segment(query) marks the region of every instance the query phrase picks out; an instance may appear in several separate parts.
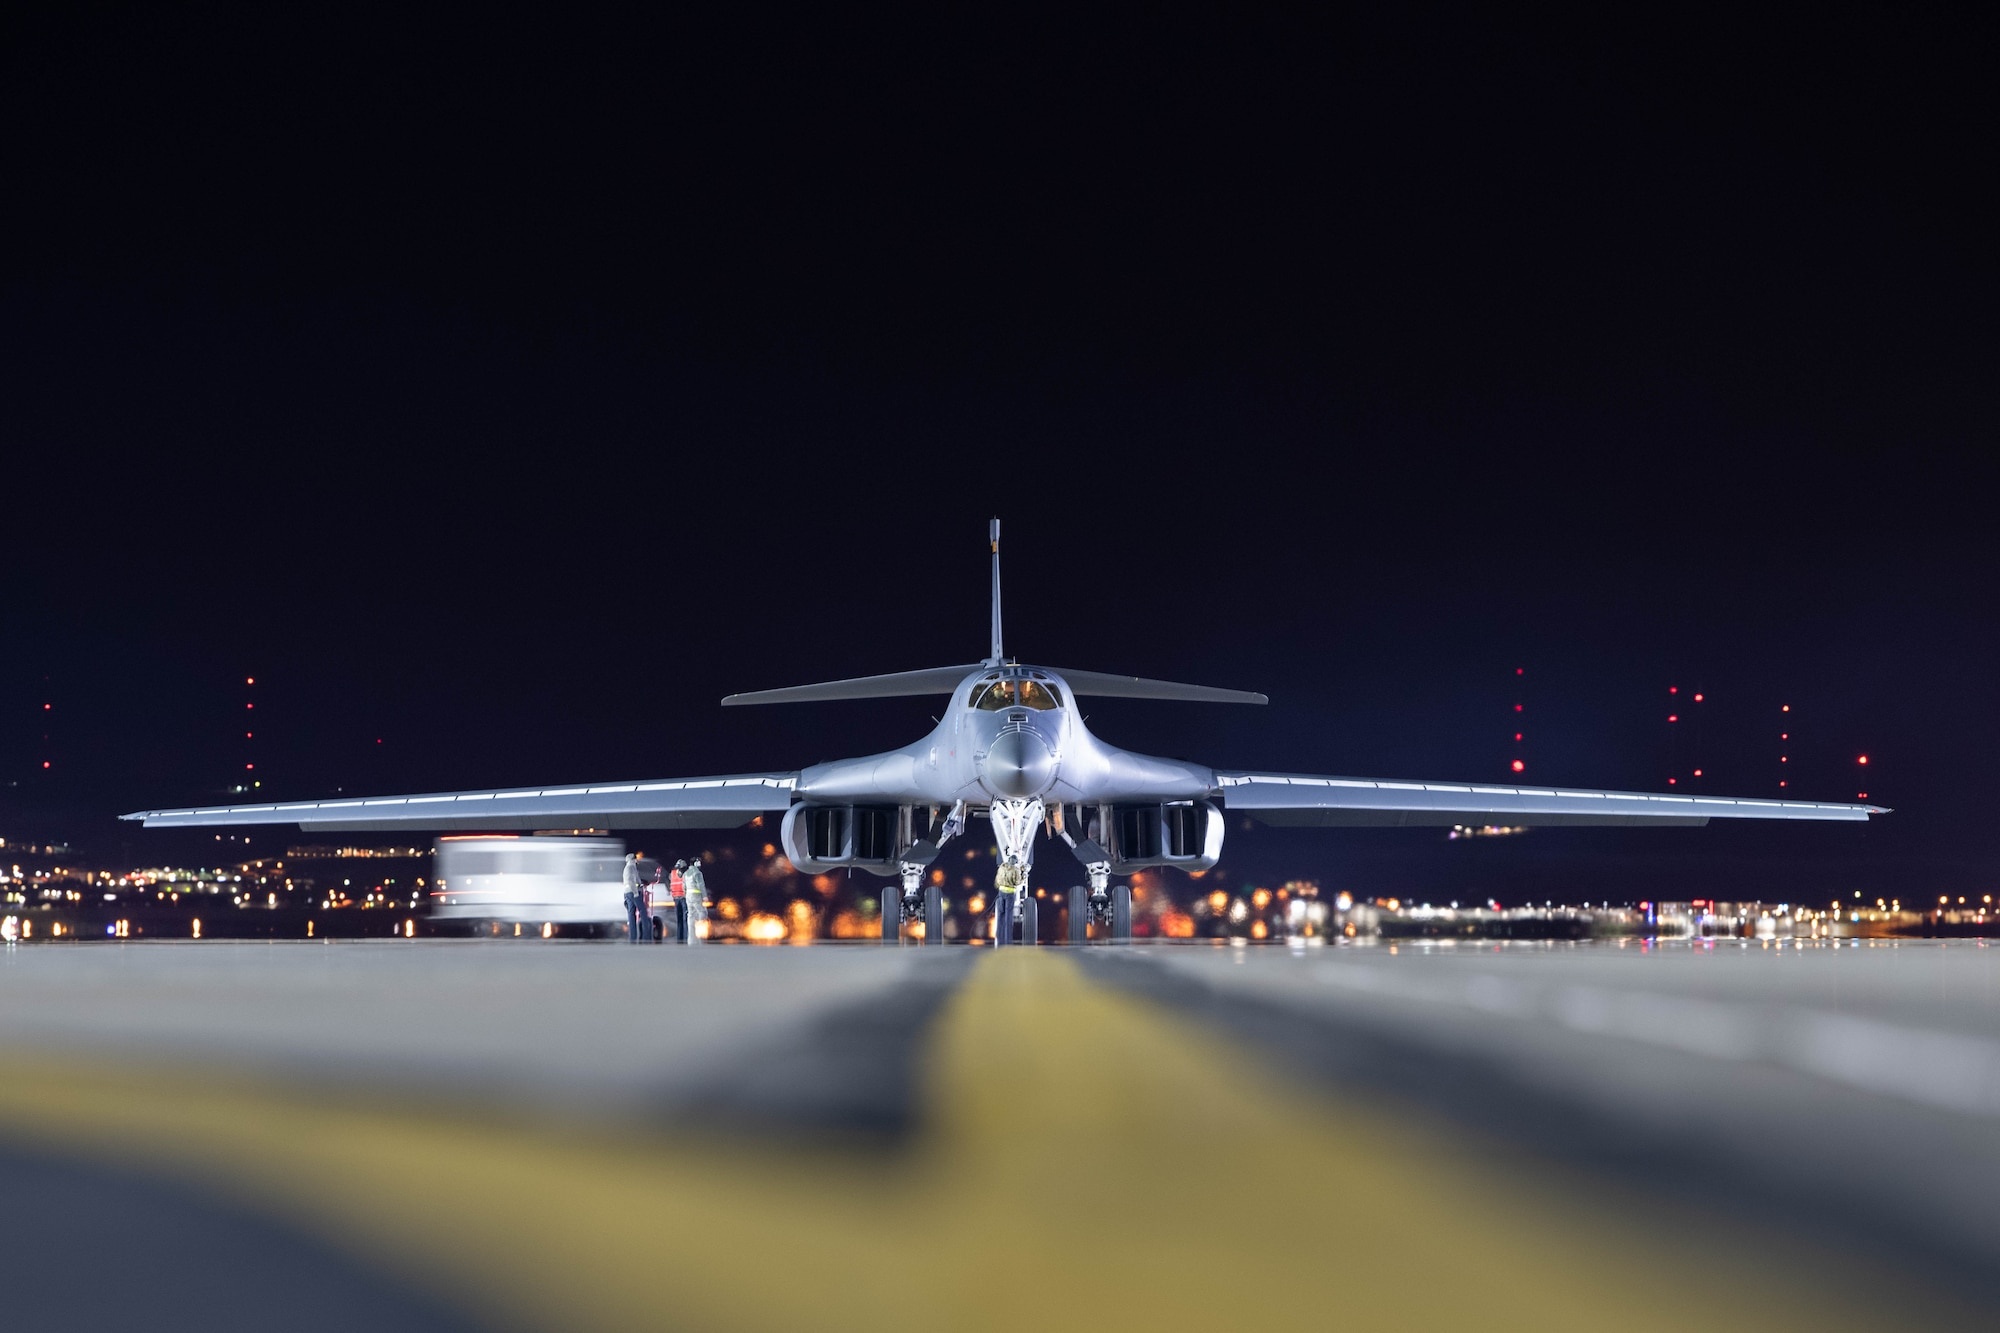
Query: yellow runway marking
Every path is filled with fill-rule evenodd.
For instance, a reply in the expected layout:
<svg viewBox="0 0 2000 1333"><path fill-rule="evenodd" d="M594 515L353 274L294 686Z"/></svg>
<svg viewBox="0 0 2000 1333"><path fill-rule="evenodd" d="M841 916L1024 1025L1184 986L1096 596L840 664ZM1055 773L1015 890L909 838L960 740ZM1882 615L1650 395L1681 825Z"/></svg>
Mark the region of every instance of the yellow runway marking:
<svg viewBox="0 0 2000 1333"><path fill-rule="evenodd" d="M1844 1293L1752 1276L1786 1264L1769 1246L1732 1269L1725 1239L1639 1223L1600 1195L1476 1162L1445 1138L1308 1092L1143 1002L1088 984L1073 961L1053 951L1014 949L983 957L942 1017L929 1058L926 1127L907 1151L885 1156L764 1142L675 1139L650 1126L619 1134L382 1100L339 1104L250 1077L205 1077L18 1056L0 1066L0 1123L45 1145L188 1178L294 1220L378 1264L418 1278L501 1326L609 1331L674 1326L728 1330L1331 1328L1384 1329L1834 1329L1882 1326ZM1727 1299L1694 1297L1671 1275L1696 1271L1727 1289Z"/></svg>

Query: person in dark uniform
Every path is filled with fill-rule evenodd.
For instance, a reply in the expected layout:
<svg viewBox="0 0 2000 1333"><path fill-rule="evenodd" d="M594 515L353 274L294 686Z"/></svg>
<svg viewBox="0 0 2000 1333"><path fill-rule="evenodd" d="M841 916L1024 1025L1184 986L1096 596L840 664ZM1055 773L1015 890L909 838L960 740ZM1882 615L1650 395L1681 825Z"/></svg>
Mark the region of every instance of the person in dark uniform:
<svg viewBox="0 0 2000 1333"><path fill-rule="evenodd" d="M629 853L625 856L622 876L623 888L623 902L625 910L629 943L638 943L640 939L640 922L641 900L640 875L636 854Z"/></svg>

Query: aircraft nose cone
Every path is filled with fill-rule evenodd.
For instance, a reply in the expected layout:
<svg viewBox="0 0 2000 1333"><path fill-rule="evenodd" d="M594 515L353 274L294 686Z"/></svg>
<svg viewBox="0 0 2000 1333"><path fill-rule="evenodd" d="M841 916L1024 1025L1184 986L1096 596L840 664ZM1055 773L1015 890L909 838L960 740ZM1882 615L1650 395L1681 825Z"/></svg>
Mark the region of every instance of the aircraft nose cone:
<svg viewBox="0 0 2000 1333"><path fill-rule="evenodd" d="M1044 741L1034 733L1025 731L1007 731L997 737L989 748L982 772L985 784L995 795L1004 798L1024 798L1036 795L1047 789L1054 778L1055 757Z"/></svg>

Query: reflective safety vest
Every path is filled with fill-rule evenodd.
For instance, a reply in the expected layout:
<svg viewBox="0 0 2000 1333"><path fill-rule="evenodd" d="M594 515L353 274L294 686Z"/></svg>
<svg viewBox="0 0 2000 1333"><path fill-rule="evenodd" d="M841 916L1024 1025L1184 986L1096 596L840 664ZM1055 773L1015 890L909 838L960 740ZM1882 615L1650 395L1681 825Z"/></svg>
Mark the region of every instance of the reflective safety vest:
<svg viewBox="0 0 2000 1333"><path fill-rule="evenodd" d="M700 866L696 863L689 866L682 879L686 895L691 902L702 899L705 895L705 882Z"/></svg>
<svg viewBox="0 0 2000 1333"><path fill-rule="evenodd" d="M1010 863L1003 863L998 869L995 879L995 886L997 890L1005 892L1015 891L1021 887L1024 878L1020 866Z"/></svg>
<svg viewBox="0 0 2000 1333"><path fill-rule="evenodd" d="M684 898L685 894L684 876L682 870L676 869L671 874L669 879L670 891L671 896L677 900Z"/></svg>

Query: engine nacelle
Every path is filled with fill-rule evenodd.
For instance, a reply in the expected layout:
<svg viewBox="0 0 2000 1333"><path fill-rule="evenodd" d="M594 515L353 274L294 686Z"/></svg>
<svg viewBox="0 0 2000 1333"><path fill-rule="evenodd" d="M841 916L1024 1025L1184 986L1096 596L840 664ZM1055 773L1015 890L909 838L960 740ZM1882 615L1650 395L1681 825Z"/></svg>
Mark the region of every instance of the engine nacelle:
<svg viewBox="0 0 2000 1333"><path fill-rule="evenodd" d="M834 869L851 868L882 875L897 874L899 855L900 809L895 806L800 803L789 808L782 822L781 841L785 854L801 874L820 874Z"/></svg>
<svg viewBox="0 0 2000 1333"><path fill-rule="evenodd" d="M1187 870L1207 870L1219 862L1225 830L1223 813L1209 801L1138 805L1124 804L1112 806L1108 845L1113 873L1126 873L1139 868L1171 866Z"/></svg>

